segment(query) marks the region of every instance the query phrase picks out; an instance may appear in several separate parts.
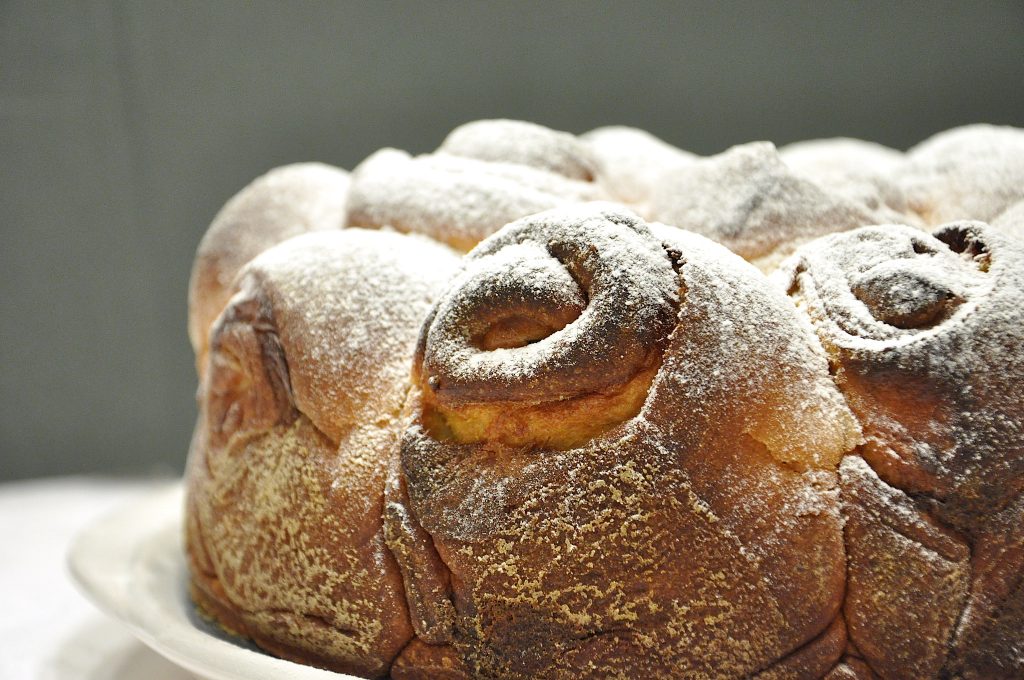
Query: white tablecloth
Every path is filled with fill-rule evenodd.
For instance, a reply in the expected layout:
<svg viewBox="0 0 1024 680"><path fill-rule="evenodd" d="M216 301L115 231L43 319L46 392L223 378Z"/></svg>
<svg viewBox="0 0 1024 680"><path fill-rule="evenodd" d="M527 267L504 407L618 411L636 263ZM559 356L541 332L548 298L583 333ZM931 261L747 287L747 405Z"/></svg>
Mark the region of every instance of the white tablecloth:
<svg viewBox="0 0 1024 680"><path fill-rule="evenodd" d="M103 615L76 590L69 577L66 562L68 546L78 531L96 518L155 489L164 487L166 483L69 478L0 484L0 679L14 680L190 680L190 676L137 641L124 627Z"/></svg>

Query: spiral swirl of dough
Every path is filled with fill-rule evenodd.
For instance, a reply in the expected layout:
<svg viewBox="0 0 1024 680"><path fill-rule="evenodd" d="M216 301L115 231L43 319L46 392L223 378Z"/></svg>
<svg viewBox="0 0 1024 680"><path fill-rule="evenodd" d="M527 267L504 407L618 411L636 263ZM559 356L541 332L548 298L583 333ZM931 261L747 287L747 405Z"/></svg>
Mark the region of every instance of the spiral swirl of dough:
<svg viewBox="0 0 1024 680"><path fill-rule="evenodd" d="M802 296L807 297L810 313L818 322L827 344L840 346L855 351L876 350L905 343L922 333L950 332L958 326L956 322L985 298L993 284L987 270L987 256L968 256L949 246L955 229L949 227L933 236L911 227L885 225L862 228L846 234L827 237L803 249L781 269L778 276L783 285L792 282L799 284ZM957 226L973 234L971 222Z"/></svg>
<svg viewBox="0 0 1024 680"><path fill-rule="evenodd" d="M885 482L905 491L941 499L944 519L970 531L1020 490L1024 461L1019 440L1006 432L1019 431L1024 420L1021 403L1024 368L1019 351L1024 341L1024 251L1009 237L978 221L945 224L930 235L915 229L893 225L867 227L822 239L800 250L779 272L782 283L808 314L837 369L837 382L864 427L866 439L863 455Z"/></svg>
<svg viewBox="0 0 1024 680"><path fill-rule="evenodd" d="M547 402L568 399L621 385L649 364L673 326L679 286L668 254L644 222L627 211L601 205L550 211L519 220L483 242L467 256L465 269L435 306L424 327L420 343L425 381L442 403Z"/></svg>

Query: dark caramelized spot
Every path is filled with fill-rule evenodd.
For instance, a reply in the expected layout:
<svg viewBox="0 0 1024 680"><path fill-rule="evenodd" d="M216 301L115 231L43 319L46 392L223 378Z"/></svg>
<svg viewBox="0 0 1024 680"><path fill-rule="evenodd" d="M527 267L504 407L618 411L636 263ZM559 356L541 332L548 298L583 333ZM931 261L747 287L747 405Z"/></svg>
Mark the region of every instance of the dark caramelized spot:
<svg viewBox="0 0 1024 680"><path fill-rule="evenodd" d="M980 271L985 272L989 270L991 255L988 245L982 239L982 234L975 223L952 223L939 228L934 234L937 239L947 245L953 253L957 253L974 262Z"/></svg>
<svg viewBox="0 0 1024 680"><path fill-rule="evenodd" d="M917 239L912 240L912 248L914 253L919 255L934 254L937 252L932 246L925 242Z"/></svg>
<svg viewBox="0 0 1024 680"><path fill-rule="evenodd" d="M874 317L880 321L901 329L921 328L931 326L948 317L952 310L964 300L932 275L914 269L912 260L895 260L876 266L869 270L853 283L852 290L855 296L864 303Z"/></svg>

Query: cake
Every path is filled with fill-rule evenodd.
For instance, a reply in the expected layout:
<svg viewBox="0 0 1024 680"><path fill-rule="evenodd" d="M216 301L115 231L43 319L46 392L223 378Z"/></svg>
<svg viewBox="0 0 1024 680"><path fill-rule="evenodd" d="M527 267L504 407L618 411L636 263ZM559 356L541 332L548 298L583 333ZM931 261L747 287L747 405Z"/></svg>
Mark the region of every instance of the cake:
<svg viewBox="0 0 1024 680"><path fill-rule="evenodd" d="M314 163L289 166L265 174L227 203L199 246L190 289L190 335L197 358L200 411L186 471L185 541L193 599L201 613L279 657L361 677L402 679L673 677L714 678L1024 678L1024 130L975 125L942 133L905 153L855 139L813 140L780 148L761 141L700 158L636 129L609 126L578 136L519 121L493 120L458 127L429 155L382 149L349 172Z"/></svg>

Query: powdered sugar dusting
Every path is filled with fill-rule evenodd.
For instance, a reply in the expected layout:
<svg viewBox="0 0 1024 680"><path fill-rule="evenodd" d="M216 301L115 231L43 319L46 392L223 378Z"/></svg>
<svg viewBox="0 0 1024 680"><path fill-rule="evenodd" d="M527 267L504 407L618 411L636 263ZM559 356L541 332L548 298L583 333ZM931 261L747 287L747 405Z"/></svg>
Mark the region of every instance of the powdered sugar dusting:
<svg viewBox="0 0 1024 680"><path fill-rule="evenodd" d="M199 599L271 651L378 677L416 633L409 613L420 581L455 614L437 621L430 634L473 673L490 677L679 677L716 671L731 676L778 677L819 656L816 678L841 654L846 632L876 673L896 677L912 667L956 677L1013 667L1022 618L1024 421L1024 130L973 125L939 134L905 154L857 139L811 140L777 150L769 143L744 144L711 158L697 158L635 128L599 128L579 138L528 123L496 119L460 126L433 154L416 157L388 148L368 158L352 175L320 164L289 165L260 178L225 205L199 247L190 293L190 333L202 366L201 416L189 462L188 548ZM382 527L384 478L389 464L402 491L394 502L424 541L389 551ZM470 428L485 408L521 415L471 431L453 423L465 408ZM620 205L588 203L609 196L664 224L647 224ZM948 223L930 235L916 226L957 217L992 221ZM206 330L227 303L213 334L212 360L206 364ZM735 251L766 271L795 249L769 280ZM549 425L577 438L545 439ZM629 392L628 409L605 408ZM609 416L591 431L579 423Z"/></svg>
<svg viewBox="0 0 1024 680"><path fill-rule="evenodd" d="M992 226L1020 242L1024 242L1024 200L1021 200L1000 214L998 218L993 221Z"/></svg>
<svg viewBox="0 0 1024 680"><path fill-rule="evenodd" d="M829 191L834 192L863 205L870 210L878 210L888 206L905 220L916 220L916 215L910 213L903 191L891 177L893 172L904 163L904 156L901 152L875 143L849 138L831 138L793 143L779 149L779 156L795 173L812 181Z"/></svg>
<svg viewBox="0 0 1024 680"><path fill-rule="evenodd" d="M231 287L239 270L250 260L268 248L293 236L310 231L341 228L344 221L344 209L349 181L347 172L321 163L298 163L277 168L256 179L237 194L218 213L199 245L191 276L189 296L189 332L193 347L200 359L204 354L210 327L223 308L231 294Z"/></svg>
<svg viewBox="0 0 1024 680"><path fill-rule="evenodd" d="M452 642L476 674L507 677L560 676L589 672L662 677L700 672L710 664L740 677L764 668L822 630L835 614L844 578L835 465L859 440L856 424L828 376L826 360L808 324L781 292L773 290L760 272L724 248L671 227L651 224L637 235L652 237L673 266L666 273L679 297L670 327L660 369L641 413L619 427L568 451L437 440L417 422L404 433L402 457L413 513L431 535L451 575L456 618ZM545 232L531 232L531 217L481 244L479 259L522 254L554 240ZM598 223L590 240L598 252L618 231ZM573 220L560 211L544 216L571 228ZM510 236L518 229L535 238L524 245ZM642 275L662 280L661 267L649 267ZM450 290L439 305L438 317L455 296ZM633 314L612 321L632 326ZM456 293L466 283L461 276L452 287Z"/></svg>
<svg viewBox="0 0 1024 680"><path fill-rule="evenodd" d="M497 161L519 164L537 168L578 180L589 181L593 179L595 163L587 148L571 134L554 130L524 121L500 119L476 121L462 125L451 132L437 150L442 153L488 161Z"/></svg>
<svg viewBox="0 0 1024 680"><path fill-rule="evenodd" d="M698 156L677 148L643 130L622 126L600 127L581 135L581 140L587 145L595 159L597 170L595 179L615 198L635 206L640 214L647 216L647 205L661 176L675 168L693 162Z"/></svg>
<svg viewBox="0 0 1024 680"><path fill-rule="evenodd" d="M582 200L597 198L599 193L592 185L526 166L441 155L412 158L400 151L387 149L373 155L354 170L347 208L347 223L352 226L371 227L391 227L403 232L424 234L462 250L468 250L478 242L511 221L533 213Z"/></svg>
<svg viewBox="0 0 1024 680"><path fill-rule="evenodd" d="M1020 243L981 223L964 222L939 227L934 237L904 226L869 227L824 238L801 249L779 272L778 280L806 310L838 370L837 381L864 426L868 444L864 455L886 481L900 488L942 499L946 520L965 527L975 526L993 507L999 507L1024 471L1024 354L1024 250Z"/></svg>
<svg viewBox="0 0 1024 680"><path fill-rule="evenodd" d="M238 291L216 326L210 371L200 390L202 414L189 465L190 553L205 556L193 578L206 599L229 612L228 624L241 627L263 646L279 654L310 657L339 670L374 677L385 675L391 662L413 635L399 572L383 539L382 512L385 472L396 452L400 423L398 415L410 385L408 365L421 319L457 264L456 254L427 238L351 228L303 234L267 250L248 264L239 275ZM217 423L219 412L230 416Z"/></svg>
<svg viewBox="0 0 1024 680"><path fill-rule="evenodd" d="M892 225L864 227L850 235L833 235L809 244L779 270L777 281L783 283L799 269L814 270L815 293L828 317L845 334L843 342L868 348L872 342L915 338L922 332L934 332L935 323L953 314L963 304L983 296L991 281L976 265L966 266L963 259L929 235L907 227ZM916 324L900 320L913 320L915 312L934 315ZM932 309L938 304L944 309ZM972 305L960 313L968 312Z"/></svg>
<svg viewBox="0 0 1024 680"><path fill-rule="evenodd" d="M665 413L686 413L688 417L664 423L678 441L686 441L708 428L731 426L764 444L772 456L789 463L830 468L860 440L857 426L828 375L826 358L806 321L780 292L773 290L761 273L724 248L692 233L662 225L653 225L659 237L683 254L682 276L687 291L675 337L667 352L666 365L652 387L651 409L660 395L667 405Z"/></svg>
<svg viewBox="0 0 1024 680"><path fill-rule="evenodd" d="M735 147L719 155L699 160L664 175L652 196L650 210L654 219L704 235L725 245L741 256L769 268L799 243L826 233L851 229L861 225L878 223L880 217L865 206L827 190L793 173L780 158L775 146L765 141Z"/></svg>
<svg viewBox="0 0 1024 680"><path fill-rule="evenodd" d="M311 418L318 428L333 437L359 424L392 412L407 388L409 362L420 323L438 289L444 285L455 271L458 257L445 247L422 237L354 229L337 232L321 232L295 238L261 255L247 267L246 273L260 277L274 305L280 327L279 333L288 361L296 407Z"/></svg>
<svg viewBox="0 0 1024 680"><path fill-rule="evenodd" d="M437 384L436 391L470 392L469 401L484 401L487 394L501 394L505 400L539 401L568 398L628 381L649 358L657 338L665 335L677 300L675 276L666 254L638 217L610 206L593 205L545 212L513 223L469 253L466 268L439 302L426 336L424 371ZM524 347L484 351L473 345L470 330L475 318L496 308L508 307L508 314L533 314L534 304L542 302L555 308L571 303L579 317L544 338ZM522 258L538 256L555 261L538 268ZM572 297L567 300L551 296L566 289ZM585 299L588 305L580 312L578 305Z"/></svg>
<svg viewBox="0 0 1024 680"><path fill-rule="evenodd" d="M919 213L926 222L934 225L961 219L991 221L1012 204L1024 199L1024 130L1006 126L970 125L941 132L907 151L907 164L895 171L894 176L904 190L911 208Z"/></svg>

